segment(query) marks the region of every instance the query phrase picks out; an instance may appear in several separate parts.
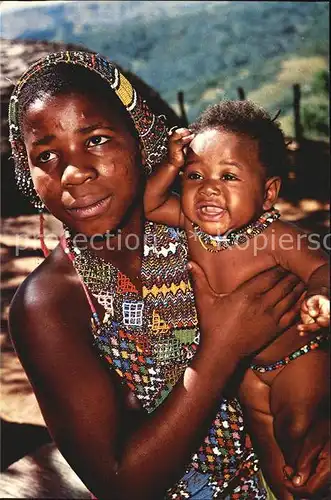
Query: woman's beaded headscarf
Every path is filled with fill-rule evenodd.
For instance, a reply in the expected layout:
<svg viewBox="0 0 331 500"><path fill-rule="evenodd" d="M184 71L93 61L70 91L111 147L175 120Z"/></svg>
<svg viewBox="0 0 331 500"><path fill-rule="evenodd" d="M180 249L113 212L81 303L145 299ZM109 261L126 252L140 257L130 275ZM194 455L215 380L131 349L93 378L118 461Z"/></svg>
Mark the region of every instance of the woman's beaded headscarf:
<svg viewBox="0 0 331 500"><path fill-rule="evenodd" d="M21 77L17 83L11 96L9 106L9 135L15 166L15 176L18 187L23 194L28 197L31 202L36 208L41 209L43 204L34 188L28 164L28 160L20 126L19 113L19 101L21 91L31 77L36 77L40 71L47 67L54 66L60 63L64 63L82 66L96 73L106 81L117 96L132 119L145 153L145 161L144 166L147 173L151 172L154 166L164 158L167 152L167 137L166 120L164 115L157 116L151 111L146 102L138 94L131 84L115 64L97 54L78 51L67 51L50 54L33 64Z"/></svg>

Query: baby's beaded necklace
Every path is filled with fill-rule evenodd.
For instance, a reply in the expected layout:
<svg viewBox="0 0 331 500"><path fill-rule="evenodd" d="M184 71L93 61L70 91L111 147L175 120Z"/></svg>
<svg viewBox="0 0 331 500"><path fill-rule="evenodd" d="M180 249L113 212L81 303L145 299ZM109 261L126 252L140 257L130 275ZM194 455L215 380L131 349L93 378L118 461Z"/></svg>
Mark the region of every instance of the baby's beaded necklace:
<svg viewBox="0 0 331 500"><path fill-rule="evenodd" d="M248 240L261 233L274 221L280 217L280 213L277 209L273 208L271 210L265 212L255 221L239 229L231 231L231 232L225 235L220 235L214 236L204 232L201 229L197 224L192 223L193 230L203 248L208 251L214 253L227 249L235 245L239 245L244 243Z"/></svg>

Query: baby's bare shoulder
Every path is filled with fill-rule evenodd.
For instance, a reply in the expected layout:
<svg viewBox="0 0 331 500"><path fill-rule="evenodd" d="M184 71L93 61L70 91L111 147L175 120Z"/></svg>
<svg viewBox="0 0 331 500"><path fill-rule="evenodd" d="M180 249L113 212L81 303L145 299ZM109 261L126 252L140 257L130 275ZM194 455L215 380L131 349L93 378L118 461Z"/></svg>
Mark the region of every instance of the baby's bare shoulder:
<svg viewBox="0 0 331 500"><path fill-rule="evenodd" d="M278 219L271 224L266 230L266 235L267 233L269 238L272 235L277 238L277 241L282 240L286 240L290 241L291 239L301 237L302 239L306 239L310 233L293 222Z"/></svg>

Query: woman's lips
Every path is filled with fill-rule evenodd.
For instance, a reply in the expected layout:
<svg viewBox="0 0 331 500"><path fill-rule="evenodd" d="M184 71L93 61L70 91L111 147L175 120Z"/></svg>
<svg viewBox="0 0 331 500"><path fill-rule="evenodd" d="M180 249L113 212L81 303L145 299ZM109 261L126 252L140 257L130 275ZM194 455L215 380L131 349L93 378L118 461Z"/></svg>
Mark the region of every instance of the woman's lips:
<svg viewBox="0 0 331 500"><path fill-rule="evenodd" d="M66 208L71 217L77 220L80 220L94 217L100 215L106 211L111 203L112 197L111 195L105 198L86 206L78 207Z"/></svg>
<svg viewBox="0 0 331 500"><path fill-rule="evenodd" d="M226 211L225 209L219 206L215 205L204 205L200 204L197 208L198 216L200 220L208 222L208 221L213 222L218 221L225 215Z"/></svg>

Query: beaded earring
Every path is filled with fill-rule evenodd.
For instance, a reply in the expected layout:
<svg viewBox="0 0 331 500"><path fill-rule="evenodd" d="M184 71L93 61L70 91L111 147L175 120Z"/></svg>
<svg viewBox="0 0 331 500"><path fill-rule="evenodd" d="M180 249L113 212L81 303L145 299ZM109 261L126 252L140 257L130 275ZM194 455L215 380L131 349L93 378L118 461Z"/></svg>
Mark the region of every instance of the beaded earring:
<svg viewBox="0 0 331 500"><path fill-rule="evenodd" d="M42 209L40 209L39 214L39 238L42 252L43 252L45 259L51 253L46 245L45 240L44 225L45 221L44 216Z"/></svg>
<svg viewBox="0 0 331 500"><path fill-rule="evenodd" d="M24 144L20 138L14 135L19 129L17 123L17 108L16 110L17 100L15 100L11 105L10 110L12 122L10 126L10 138L12 142L13 154L15 162L15 176L16 184L21 193L28 198L30 202L37 210L39 214L39 238L42 251L46 258L50 253L45 243L44 230L44 218L43 213L45 206L35 190L28 166L26 152Z"/></svg>

